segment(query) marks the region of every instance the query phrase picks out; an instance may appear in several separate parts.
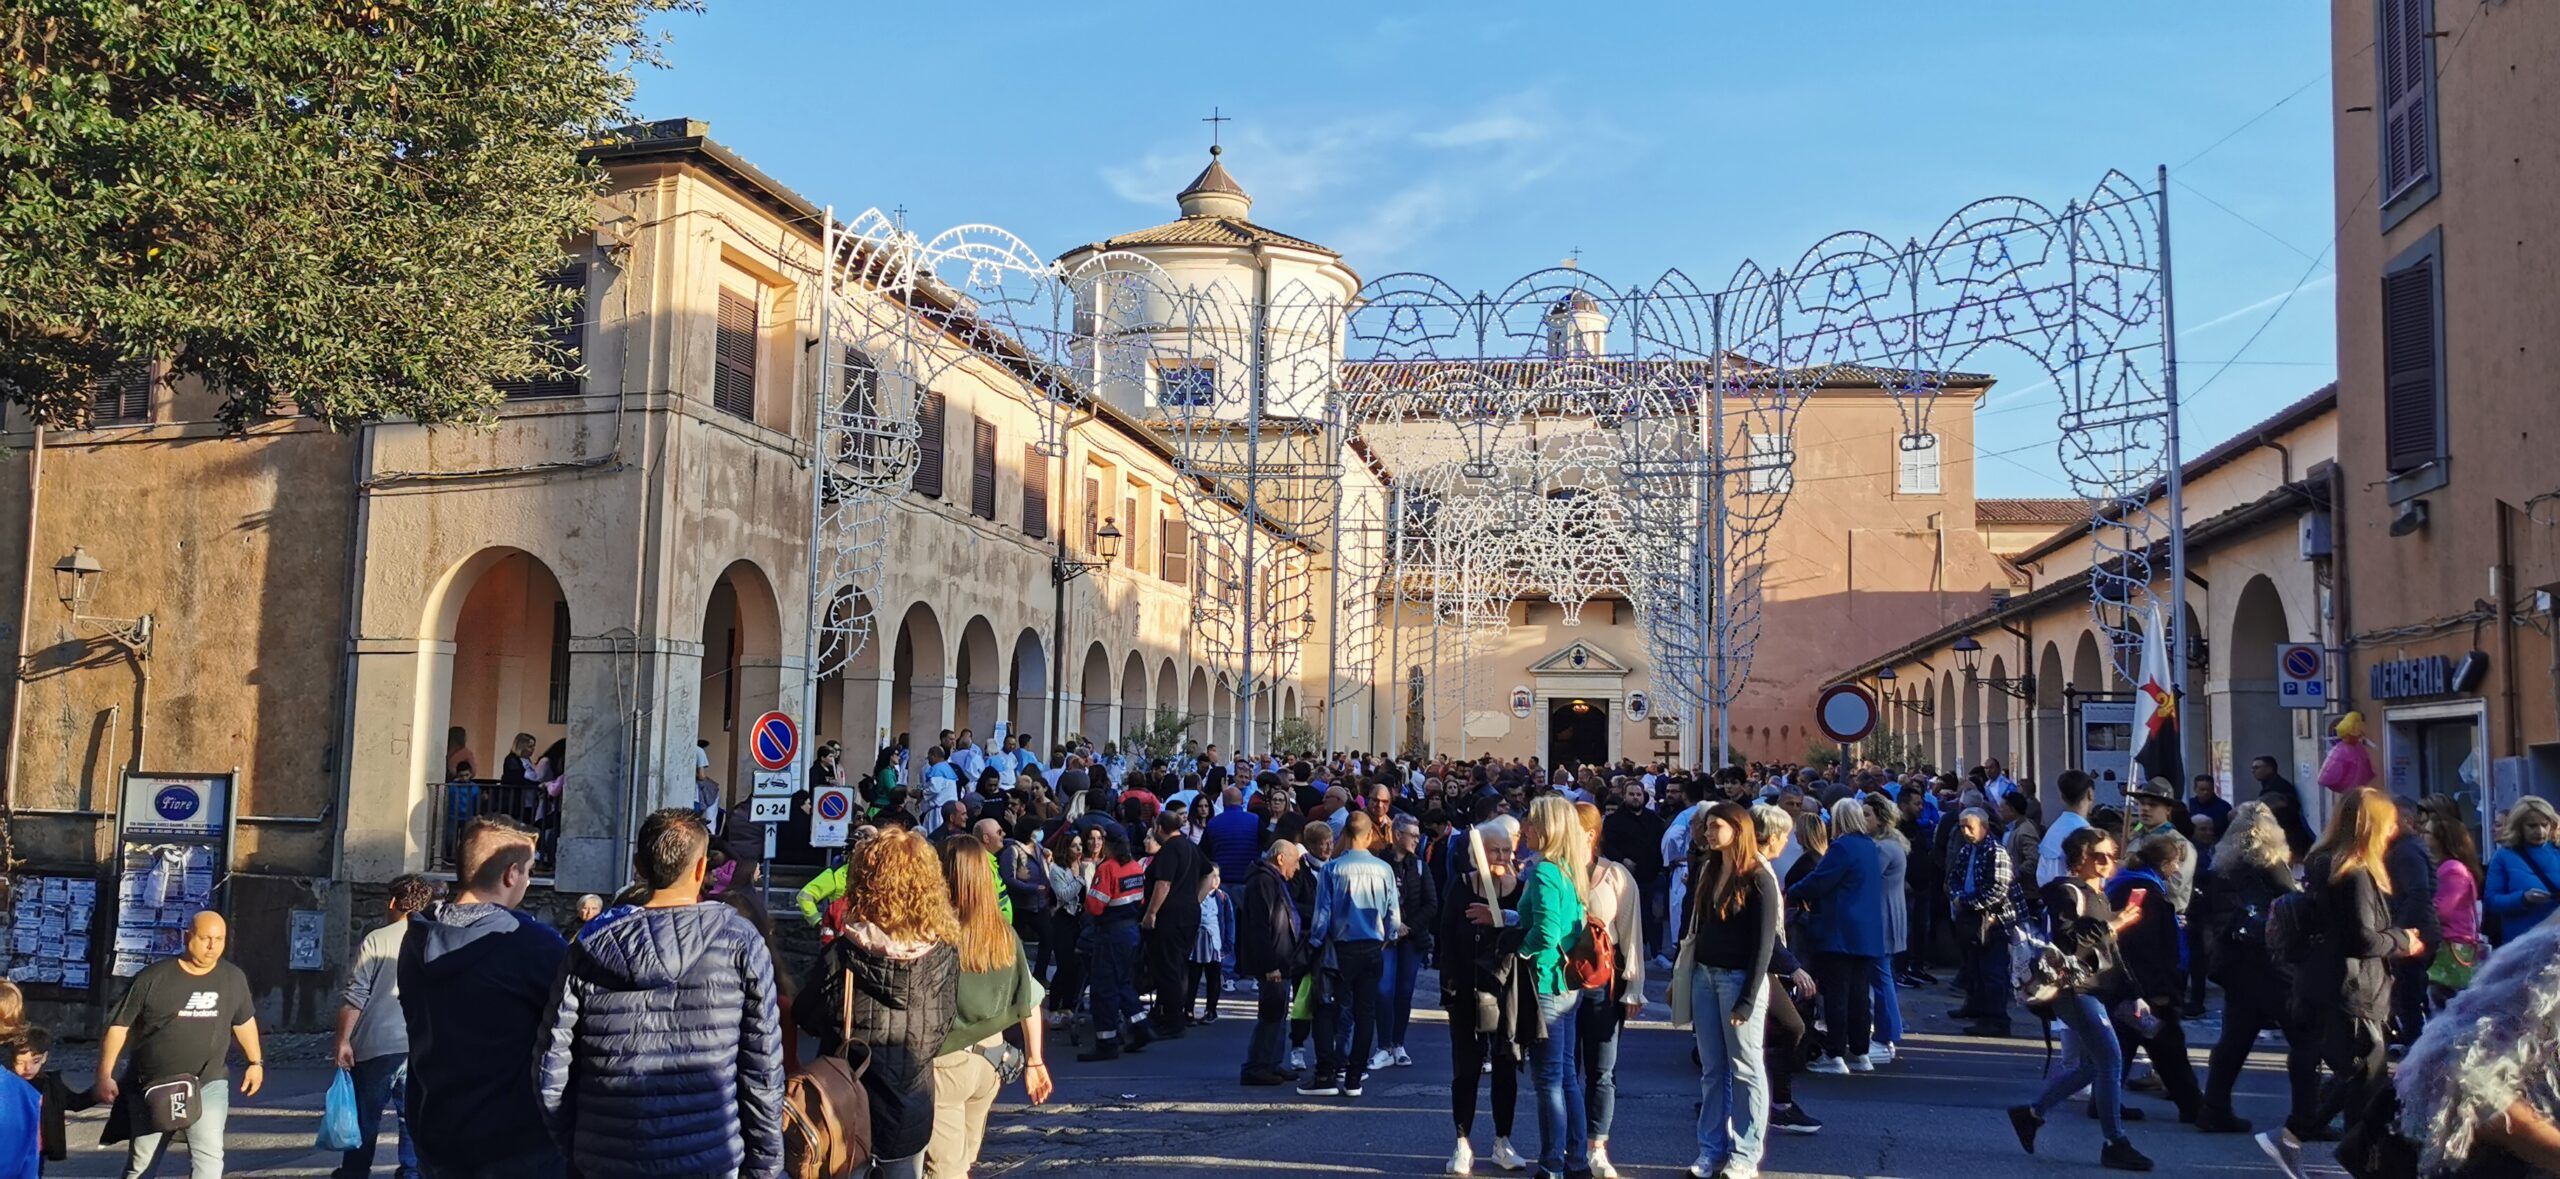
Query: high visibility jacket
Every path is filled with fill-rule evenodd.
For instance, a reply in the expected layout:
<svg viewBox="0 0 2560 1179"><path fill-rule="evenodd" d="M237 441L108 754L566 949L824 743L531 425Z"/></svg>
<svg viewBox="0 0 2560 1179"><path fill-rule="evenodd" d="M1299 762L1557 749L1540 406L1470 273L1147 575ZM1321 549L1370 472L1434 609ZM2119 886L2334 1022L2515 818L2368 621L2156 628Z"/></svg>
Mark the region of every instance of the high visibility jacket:
<svg viewBox="0 0 2560 1179"><path fill-rule="evenodd" d="M1118 862L1105 860L1097 866L1092 885L1086 893L1085 903L1087 915L1106 920L1133 920L1141 914L1145 888L1146 861L1140 860Z"/></svg>

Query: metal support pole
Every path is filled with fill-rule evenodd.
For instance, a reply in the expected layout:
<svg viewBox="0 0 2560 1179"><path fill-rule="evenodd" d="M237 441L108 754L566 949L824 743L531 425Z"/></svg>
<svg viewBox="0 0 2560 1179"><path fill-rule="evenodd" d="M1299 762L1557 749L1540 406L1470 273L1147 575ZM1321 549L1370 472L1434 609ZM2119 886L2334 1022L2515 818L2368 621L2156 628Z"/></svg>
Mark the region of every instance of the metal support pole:
<svg viewBox="0 0 2560 1179"><path fill-rule="evenodd" d="M2173 699L2184 696L2188 642L2185 605L2187 581L2186 523L2183 512L2183 482L2176 346L2168 200L2168 171L2164 164L2158 168L2158 230L2160 257L2164 416L2165 499L2169 518L2170 583L2169 662ZM2182 724L2180 734L2182 745L2189 730Z"/></svg>

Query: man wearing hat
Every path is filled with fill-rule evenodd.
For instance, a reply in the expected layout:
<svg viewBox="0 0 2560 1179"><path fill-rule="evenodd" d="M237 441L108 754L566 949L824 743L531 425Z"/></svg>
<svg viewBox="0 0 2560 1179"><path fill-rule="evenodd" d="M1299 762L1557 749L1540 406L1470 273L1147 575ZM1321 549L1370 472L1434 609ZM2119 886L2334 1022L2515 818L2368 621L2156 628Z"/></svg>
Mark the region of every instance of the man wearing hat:
<svg viewBox="0 0 2560 1179"><path fill-rule="evenodd" d="M2132 841L2161 829L2174 829L2191 840L2192 834L2188 825L2187 812L2172 783L2167 778L2153 777L2127 791L2128 800L2138 807L2138 819L2132 830Z"/></svg>

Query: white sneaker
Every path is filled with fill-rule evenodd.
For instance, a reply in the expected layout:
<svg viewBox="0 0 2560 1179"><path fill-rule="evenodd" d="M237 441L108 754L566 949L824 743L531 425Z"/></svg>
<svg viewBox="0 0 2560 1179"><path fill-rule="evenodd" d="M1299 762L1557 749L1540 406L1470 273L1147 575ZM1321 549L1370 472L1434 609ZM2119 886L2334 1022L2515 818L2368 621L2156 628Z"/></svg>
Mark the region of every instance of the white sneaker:
<svg viewBox="0 0 2560 1179"><path fill-rule="evenodd" d="M1368 1060L1367 1069L1371 1072L1379 1071L1393 1066L1394 1060L1392 1053L1383 1049L1374 1050Z"/></svg>
<svg viewBox="0 0 2560 1179"><path fill-rule="evenodd" d="M1710 1179L1719 1174L1721 1167L1709 1156L1703 1153L1687 1168L1687 1174L1697 1179Z"/></svg>
<svg viewBox="0 0 2560 1179"><path fill-rule="evenodd" d="M1825 1056L1817 1058L1806 1066L1808 1072L1832 1075L1847 1075L1851 1070L1841 1058L1832 1056Z"/></svg>
<svg viewBox="0 0 2560 1179"><path fill-rule="evenodd" d="M1303 1071L1309 1067L1307 1049L1300 1047L1290 1049L1287 1058L1287 1067Z"/></svg>
<svg viewBox="0 0 2560 1179"><path fill-rule="evenodd" d="M1393 1051L1394 1065L1399 1066L1410 1066L1413 1062L1406 1049L1402 1046L1397 1046Z"/></svg>
<svg viewBox="0 0 2560 1179"><path fill-rule="evenodd" d="M2289 1179L2303 1179L2305 1173L2303 1169L2300 1144L2289 1130L2258 1131L2253 1137L2259 1148L2273 1160Z"/></svg>
<svg viewBox="0 0 2560 1179"><path fill-rule="evenodd" d="M1724 1172L1725 1179L1758 1179L1759 1173L1755 1167L1747 1168L1737 1168L1729 1164Z"/></svg>
<svg viewBox="0 0 2560 1179"><path fill-rule="evenodd" d="M1491 1157L1496 1165L1505 1171L1517 1171L1527 1168L1528 1160L1517 1152L1507 1138L1497 1138Z"/></svg>
<svg viewBox="0 0 2560 1179"><path fill-rule="evenodd" d="M1596 1179L1619 1179L1619 1173L1609 1161L1605 1146L1600 1144L1593 1144L1589 1150L1588 1171Z"/></svg>
<svg viewBox="0 0 2560 1179"><path fill-rule="evenodd" d="M1456 1176L1466 1176L1471 1174L1474 1157L1468 1140L1460 1139L1446 1166L1445 1174Z"/></svg>
<svg viewBox="0 0 2560 1179"><path fill-rule="evenodd" d="M1861 1054L1847 1058L1846 1065L1851 1072L1860 1073L1869 1073L1874 1071L1874 1061L1870 1054Z"/></svg>
<svg viewBox="0 0 2560 1179"><path fill-rule="evenodd" d="M1897 1051L1896 1046L1890 1043L1878 1043L1871 1046L1870 1058L1873 1064L1880 1065L1890 1064L1897 1058Z"/></svg>

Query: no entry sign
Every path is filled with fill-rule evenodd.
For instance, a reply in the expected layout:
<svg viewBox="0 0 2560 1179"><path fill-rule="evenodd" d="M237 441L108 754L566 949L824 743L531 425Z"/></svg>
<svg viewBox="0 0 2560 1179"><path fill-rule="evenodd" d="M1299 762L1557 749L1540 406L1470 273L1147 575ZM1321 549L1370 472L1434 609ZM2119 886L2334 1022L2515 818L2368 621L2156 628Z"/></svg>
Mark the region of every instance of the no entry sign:
<svg viewBox="0 0 2560 1179"><path fill-rule="evenodd" d="M1862 740L1873 728L1877 719L1877 706L1874 696L1861 686L1853 684L1835 684L1825 689L1817 700L1817 725L1834 743L1849 744Z"/></svg>
<svg viewBox="0 0 2560 1179"><path fill-rule="evenodd" d="M796 757L799 740L797 726L788 715L778 711L770 711L758 716L749 730L749 752L758 766L769 771L781 771L791 767Z"/></svg>

